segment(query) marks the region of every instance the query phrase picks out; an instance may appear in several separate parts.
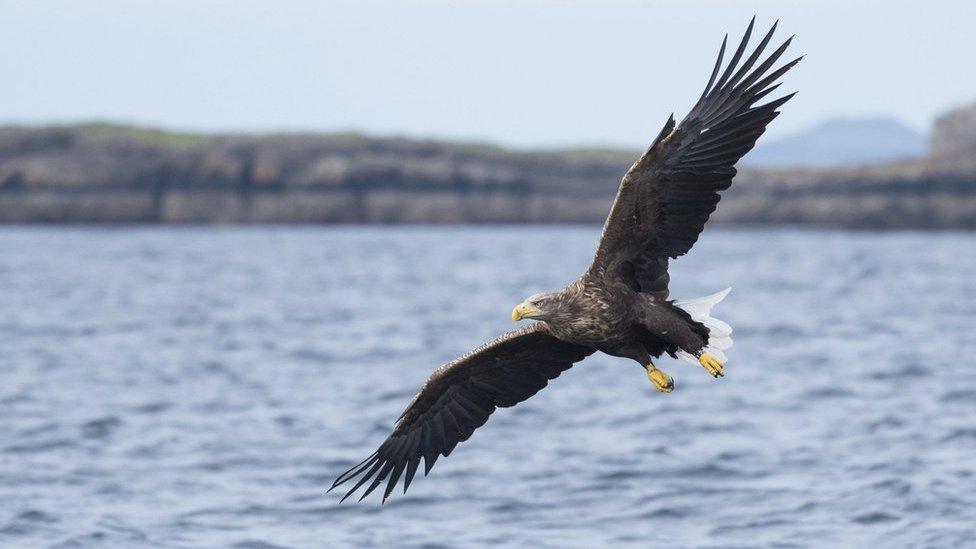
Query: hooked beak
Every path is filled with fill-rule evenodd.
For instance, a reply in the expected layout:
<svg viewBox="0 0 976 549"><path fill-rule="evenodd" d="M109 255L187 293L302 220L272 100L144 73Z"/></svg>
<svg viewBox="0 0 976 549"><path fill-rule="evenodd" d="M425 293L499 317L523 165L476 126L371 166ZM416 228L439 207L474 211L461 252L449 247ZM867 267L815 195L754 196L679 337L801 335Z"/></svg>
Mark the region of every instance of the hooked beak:
<svg viewBox="0 0 976 549"><path fill-rule="evenodd" d="M527 302L522 302L513 309L511 317L513 322L517 322L525 318L532 318L541 314L542 310Z"/></svg>

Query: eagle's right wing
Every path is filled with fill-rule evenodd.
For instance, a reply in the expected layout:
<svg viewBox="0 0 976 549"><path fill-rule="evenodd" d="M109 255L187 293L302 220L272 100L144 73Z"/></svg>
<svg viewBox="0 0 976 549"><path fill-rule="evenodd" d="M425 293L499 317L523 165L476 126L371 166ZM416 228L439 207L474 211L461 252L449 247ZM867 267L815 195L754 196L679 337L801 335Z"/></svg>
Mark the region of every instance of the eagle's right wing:
<svg viewBox="0 0 976 549"><path fill-rule="evenodd" d="M392 433L373 454L338 477L330 490L359 477L358 482L343 496L343 501L368 481L372 481L361 496L360 501L386 480L387 484L383 497L384 502L405 472L403 490L407 490L423 457L426 475L440 455L448 456L459 442L467 440L475 430L486 422L490 414L498 407L510 407L534 395L562 372L592 353L594 349L565 342L556 338L539 322L504 335L436 370L400 417Z"/></svg>
<svg viewBox="0 0 976 549"><path fill-rule="evenodd" d="M602 278L609 277L621 280L637 291L668 296L668 260L688 253L720 199L719 192L729 187L736 172L735 165L752 147L778 113L777 109L791 98L791 94L757 106L760 101L778 87L776 81L801 59L795 59L774 70L774 66L791 42L791 37L760 63L759 59L770 40L777 25L771 28L751 54L742 60L754 26L754 18L727 66L720 74L726 44L724 40L710 78L699 100L679 125L670 119L647 151L624 176L605 226L590 273Z"/></svg>

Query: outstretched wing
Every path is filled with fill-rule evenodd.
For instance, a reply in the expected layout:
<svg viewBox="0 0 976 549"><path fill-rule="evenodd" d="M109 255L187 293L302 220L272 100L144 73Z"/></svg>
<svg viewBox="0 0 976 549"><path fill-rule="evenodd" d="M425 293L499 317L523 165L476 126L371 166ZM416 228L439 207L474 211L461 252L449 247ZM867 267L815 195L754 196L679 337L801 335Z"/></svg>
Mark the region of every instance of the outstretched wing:
<svg viewBox="0 0 976 549"><path fill-rule="evenodd" d="M624 177L604 229L590 273L595 276L616 277L638 291L668 296L668 260L688 253L720 199L718 192L727 189L736 173L735 163L752 148L767 126L778 114L778 110L793 94L759 105L755 105L778 87L777 80L802 58L798 58L770 71L791 43L792 36L763 61L758 61L776 29L775 23L751 54L742 61L755 21L754 17L732 57L720 76L728 36L723 42L711 76L701 97L677 128L672 116L645 154L634 164Z"/></svg>
<svg viewBox="0 0 976 549"><path fill-rule="evenodd" d="M423 457L426 476L440 455L448 456L459 442L467 440L475 430L486 422L490 414L498 407L510 407L534 395L562 372L595 351L591 348L563 342L550 334L542 324L535 323L502 336L436 370L400 417L392 433L371 456L338 477L329 491L358 477L359 481L342 497L343 501L368 481L372 480L359 499L364 498L386 480L383 502L387 499L402 475L405 494Z"/></svg>

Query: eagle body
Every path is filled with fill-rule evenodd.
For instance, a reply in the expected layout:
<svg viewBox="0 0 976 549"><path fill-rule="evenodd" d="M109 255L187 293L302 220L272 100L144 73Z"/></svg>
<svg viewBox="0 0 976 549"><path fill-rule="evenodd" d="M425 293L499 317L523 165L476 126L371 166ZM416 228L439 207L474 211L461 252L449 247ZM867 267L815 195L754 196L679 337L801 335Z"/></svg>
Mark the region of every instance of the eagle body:
<svg viewBox="0 0 976 549"><path fill-rule="evenodd" d="M540 318L550 334L563 341L592 348L613 356L634 359L643 366L648 363L648 356L659 357L666 352L673 357L680 351L695 355L700 354L708 339L708 328L672 302L653 295L634 291L625 283L596 279L588 274L551 297L550 309L558 312Z"/></svg>
<svg viewBox="0 0 976 549"><path fill-rule="evenodd" d="M714 377L724 376L725 350L732 346L731 326L711 316L711 309L729 293L729 289L699 299L670 300L668 262L689 252L721 198L719 193L731 187L737 161L750 150L793 93L764 103L760 102L779 86L777 80L799 61L800 57L773 69L793 37L761 60L776 28L775 23L750 54L746 52L754 26L754 19L726 65L727 35L702 95L679 124L671 115L649 147L623 177L604 226L592 264L582 276L561 291L532 295L513 309L512 320L534 319L532 323L507 333L436 369L400 416L390 434L373 454L340 475L329 490L353 481L343 500L365 486L360 501L384 483L383 502L401 481L405 493L423 461L425 476L441 456L449 456L458 443L468 439L496 409L513 406L531 397L575 363L598 351L638 362L659 392L672 392L672 379L651 360L666 353L702 367Z"/></svg>

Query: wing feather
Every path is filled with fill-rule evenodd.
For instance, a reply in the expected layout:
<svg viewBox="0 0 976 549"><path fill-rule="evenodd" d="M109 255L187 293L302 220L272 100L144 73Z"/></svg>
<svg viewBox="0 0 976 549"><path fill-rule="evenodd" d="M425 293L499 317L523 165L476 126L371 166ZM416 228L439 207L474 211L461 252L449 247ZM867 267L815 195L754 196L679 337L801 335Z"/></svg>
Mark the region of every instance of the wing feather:
<svg viewBox="0 0 976 549"><path fill-rule="evenodd" d="M403 485L403 493L405 494L411 483L419 465L421 458L420 456L415 456L410 458L409 463L407 467L406 473Z"/></svg>
<svg viewBox="0 0 976 549"><path fill-rule="evenodd" d="M673 114L650 147L624 176L605 226L589 276L616 278L636 290L668 297L668 260L683 255L691 249L720 200L719 192L728 189L736 173L735 164L751 150L770 122L779 114L777 110L795 94L790 94L764 104L758 103L779 87L777 80L802 59L794 59L773 70L792 42L791 36L764 59L762 55L773 38L778 22L773 24L750 54L745 56L755 23L753 18L726 66L722 69L728 36L723 39L717 60L702 95L680 124L675 125Z"/></svg>
<svg viewBox="0 0 976 549"><path fill-rule="evenodd" d="M329 490L356 479L355 485L342 497L343 501L362 487L367 486L359 499L365 498L384 482L383 501L388 498L401 478L406 493L423 457L426 476L440 456L448 456L460 442L468 439L478 427L482 426L496 408L512 406L534 395L562 372L592 353L593 349L564 342L552 336L542 324L536 323L507 334L436 370L400 417L393 431L376 452L338 477Z"/></svg>

